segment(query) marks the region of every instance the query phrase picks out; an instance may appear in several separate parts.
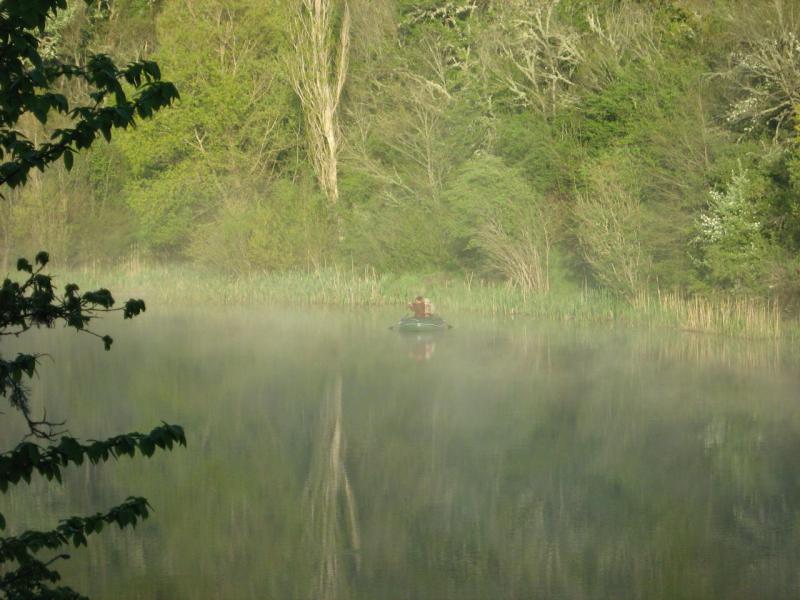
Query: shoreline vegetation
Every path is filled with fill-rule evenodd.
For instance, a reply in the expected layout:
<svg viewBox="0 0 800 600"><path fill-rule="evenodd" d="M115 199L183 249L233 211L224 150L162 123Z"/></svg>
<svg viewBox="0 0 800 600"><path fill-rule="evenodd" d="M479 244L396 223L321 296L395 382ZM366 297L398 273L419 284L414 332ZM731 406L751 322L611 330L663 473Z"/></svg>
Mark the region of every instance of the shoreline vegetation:
<svg viewBox="0 0 800 600"><path fill-rule="evenodd" d="M317 0L303 0L236 0L198 0L191 15L179 0L76 3L45 26L48 56L87 57L99 51L125 63L133 56L161 63L183 99L134 128L115 131L112 141L58 162L0 201L0 265L12 265L18 256L44 249L66 265L141 265L147 272L98 273L96 284L133 289L145 299L222 304L263 303L345 306L400 306L424 292L447 314L464 311L578 322L614 322L763 339L800 338L800 13L796 0L711 1L569 0ZM54 109L51 120L22 119L17 130L29 140L48 140L72 121ZM76 106L85 101L85 85L70 78L58 82L59 93Z"/></svg>
<svg viewBox="0 0 800 600"><path fill-rule="evenodd" d="M800 339L800 320L784 314L777 302L754 298L685 296L678 292L651 291L640 293L628 300L601 289L587 287L544 294L526 292L506 283L489 281L468 275L439 274L427 275L380 273L371 268L320 267L315 269L239 274L226 274L189 265L147 264L135 260L113 267L88 267L60 270L57 283L75 282L85 290L101 283L114 290L118 296L141 296L146 302L176 305L238 306L280 304L308 306L367 307L404 307L410 299L422 292L433 299L438 312L445 314L468 313L507 317L522 316L557 322L595 323L604 322L752 339Z"/></svg>

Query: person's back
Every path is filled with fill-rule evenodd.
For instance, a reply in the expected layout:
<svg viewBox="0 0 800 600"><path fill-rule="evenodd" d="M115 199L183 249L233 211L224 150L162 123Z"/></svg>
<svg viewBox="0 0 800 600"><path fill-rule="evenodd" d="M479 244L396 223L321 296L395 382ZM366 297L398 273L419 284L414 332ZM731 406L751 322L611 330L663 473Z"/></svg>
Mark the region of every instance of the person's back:
<svg viewBox="0 0 800 600"><path fill-rule="evenodd" d="M427 304L425 300L422 296L417 296L412 303L408 305L413 312L415 318L424 318L429 315L427 315Z"/></svg>

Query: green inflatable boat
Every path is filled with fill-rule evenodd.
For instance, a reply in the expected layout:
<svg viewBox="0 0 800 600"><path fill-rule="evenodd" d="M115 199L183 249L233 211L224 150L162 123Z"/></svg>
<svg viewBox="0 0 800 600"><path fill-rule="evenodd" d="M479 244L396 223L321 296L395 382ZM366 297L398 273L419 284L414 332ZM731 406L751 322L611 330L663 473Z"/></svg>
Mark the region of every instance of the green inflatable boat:
<svg viewBox="0 0 800 600"><path fill-rule="evenodd" d="M444 331L452 327L443 318L436 316L432 316L423 318L417 317L404 317L392 328L402 332L409 332L416 333L427 332Z"/></svg>

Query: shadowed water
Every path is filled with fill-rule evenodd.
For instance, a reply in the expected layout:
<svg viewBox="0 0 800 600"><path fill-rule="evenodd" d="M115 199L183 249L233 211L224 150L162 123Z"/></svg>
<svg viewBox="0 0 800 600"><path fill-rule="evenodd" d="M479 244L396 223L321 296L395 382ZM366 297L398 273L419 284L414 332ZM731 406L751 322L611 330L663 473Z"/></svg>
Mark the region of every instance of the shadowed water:
<svg viewBox="0 0 800 600"><path fill-rule="evenodd" d="M402 336L387 329L396 313L241 311L148 315L129 324L105 323L118 340L109 354L93 339L63 331L43 332L17 346L51 353L33 390L52 418L69 417L70 432L85 439L151 427L163 420L185 425L190 447L146 459L73 469L62 487L34 483L0 499L8 520L42 528L69 514L95 513L133 494L148 497L156 512L133 533L107 529L63 566L67 582L94 597L119 599L434 600L564 598L796 598L800 592L800 371L786 347L705 336L454 317L455 329L435 337ZM5 448L18 438L6 414L1 433Z"/></svg>

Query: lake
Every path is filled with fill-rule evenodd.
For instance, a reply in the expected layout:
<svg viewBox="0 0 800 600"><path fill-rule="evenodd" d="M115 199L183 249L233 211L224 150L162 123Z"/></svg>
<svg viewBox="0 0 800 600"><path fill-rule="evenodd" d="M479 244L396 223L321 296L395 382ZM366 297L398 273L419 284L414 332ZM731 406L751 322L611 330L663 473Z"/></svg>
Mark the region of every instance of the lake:
<svg viewBox="0 0 800 600"><path fill-rule="evenodd" d="M36 332L13 347L50 353L32 390L38 407L44 401L51 419L67 418L69 431L80 438L97 438L171 422L185 426L189 447L136 460L73 468L62 487L35 481L2 498L2 513L31 527L49 527L60 517L102 511L132 495L147 496L155 510L134 532L106 529L61 566L67 583L95 598L154 599L399 600L677 598L796 598L800 593L800 375L796 353L780 345L685 333L450 315L455 329L434 337L401 335L387 328L400 315L395 311L287 311L240 309L149 313L131 322L108 318L95 329L115 335L114 350L104 353L100 341L64 330ZM19 417L3 411L3 448L19 439Z"/></svg>

